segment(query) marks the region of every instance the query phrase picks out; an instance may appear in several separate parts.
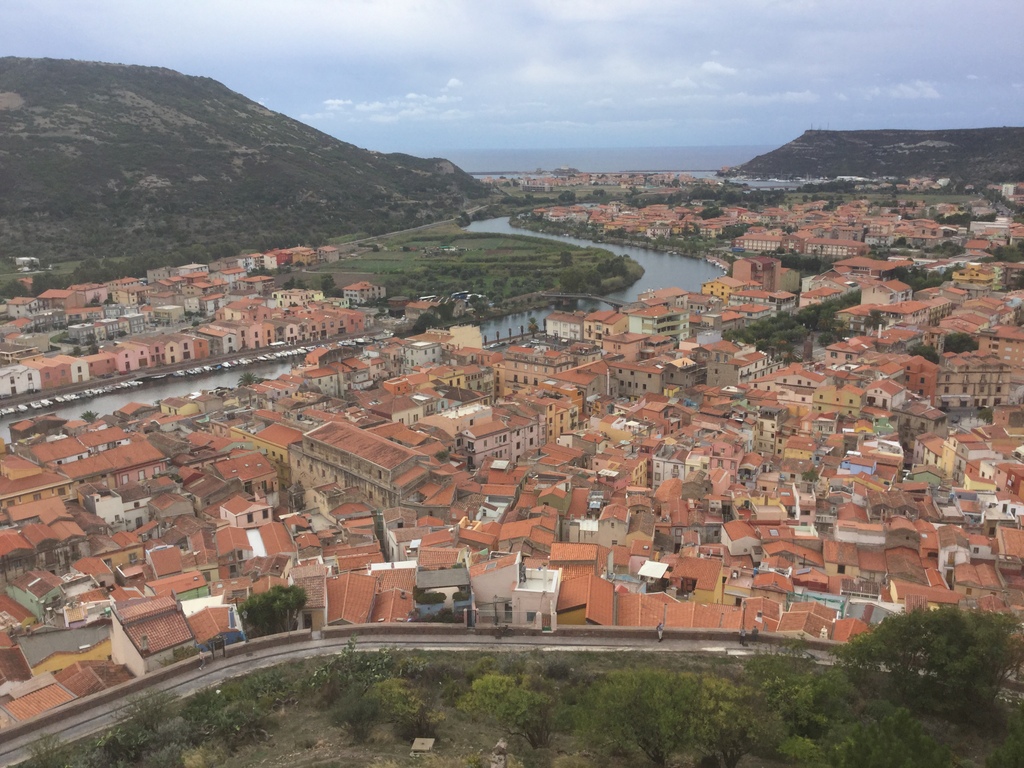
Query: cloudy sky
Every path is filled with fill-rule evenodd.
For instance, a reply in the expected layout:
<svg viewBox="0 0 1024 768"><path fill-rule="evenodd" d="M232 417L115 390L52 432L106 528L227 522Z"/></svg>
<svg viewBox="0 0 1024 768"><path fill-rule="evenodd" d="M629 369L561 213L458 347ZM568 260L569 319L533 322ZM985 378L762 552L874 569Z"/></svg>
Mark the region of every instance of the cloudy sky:
<svg viewBox="0 0 1024 768"><path fill-rule="evenodd" d="M354 144L377 150L430 154L449 149L778 145L808 129L947 128L1024 125L1024 3L1019 0L701 0L169 0L1 0L0 5L0 55L67 58L162 66L213 78L268 106Z"/></svg>

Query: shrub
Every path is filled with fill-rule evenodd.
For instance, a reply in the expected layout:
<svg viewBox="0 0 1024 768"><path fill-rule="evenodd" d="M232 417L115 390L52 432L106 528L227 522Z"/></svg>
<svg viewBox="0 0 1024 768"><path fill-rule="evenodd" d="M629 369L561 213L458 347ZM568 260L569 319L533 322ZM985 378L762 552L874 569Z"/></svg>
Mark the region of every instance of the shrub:
<svg viewBox="0 0 1024 768"><path fill-rule="evenodd" d="M355 688L349 688L333 707L331 714L332 719L335 724L346 729L348 733L355 742L362 743L368 739L380 718L382 708L379 698L374 694Z"/></svg>

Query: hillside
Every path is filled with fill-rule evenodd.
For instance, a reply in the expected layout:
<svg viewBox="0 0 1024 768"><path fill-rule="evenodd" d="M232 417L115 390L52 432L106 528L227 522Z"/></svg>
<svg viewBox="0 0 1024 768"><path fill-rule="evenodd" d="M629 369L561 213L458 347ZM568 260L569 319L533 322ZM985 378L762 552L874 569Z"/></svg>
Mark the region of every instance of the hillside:
<svg viewBox="0 0 1024 768"><path fill-rule="evenodd" d="M919 131L915 130L832 131L810 130L792 142L732 169L729 174L750 177L810 177L833 178L837 176L882 177L903 178L921 176L978 182L1016 181L1024 177L1024 128L986 128L979 129Z"/></svg>
<svg viewBox="0 0 1024 768"><path fill-rule="evenodd" d="M468 200L486 195L482 186L447 160L371 152L348 144L264 107L209 78L188 76L162 68L44 59L0 58L0 256L34 255L56 259L94 256L169 253L194 245L213 254L317 242L351 232L379 233L452 216Z"/></svg>

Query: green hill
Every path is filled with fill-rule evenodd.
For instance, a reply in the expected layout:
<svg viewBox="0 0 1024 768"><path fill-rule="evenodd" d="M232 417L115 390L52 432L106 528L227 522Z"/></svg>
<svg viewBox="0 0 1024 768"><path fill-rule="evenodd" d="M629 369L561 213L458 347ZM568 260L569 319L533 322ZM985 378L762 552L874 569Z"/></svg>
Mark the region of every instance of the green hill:
<svg viewBox="0 0 1024 768"><path fill-rule="evenodd" d="M0 256L35 255L54 259L169 253L196 246L212 254L323 242L327 237L356 232L379 233L450 217L469 200L485 196L485 188L448 161L366 151L263 107L209 78L186 76L169 69L47 59L0 58Z"/></svg>
<svg viewBox="0 0 1024 768"><path fill-rule="evenodd" d="M843 176L908 178L922 176L972 182L1017 181L1024 176L1024 128L937 130L807 131L796 140L732 169L729 174L750 177L814 177L831 178Z"/></svg>

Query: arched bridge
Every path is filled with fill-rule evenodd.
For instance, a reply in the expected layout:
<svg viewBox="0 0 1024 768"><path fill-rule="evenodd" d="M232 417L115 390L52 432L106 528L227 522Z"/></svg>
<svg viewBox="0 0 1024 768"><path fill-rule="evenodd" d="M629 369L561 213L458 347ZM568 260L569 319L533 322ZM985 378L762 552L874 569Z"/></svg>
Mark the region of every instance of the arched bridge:
<svg viewBox="0 0 1024 768"><path fill-rule="evenodd" d="M550 291L542 291L536 295L554 299L566 299L591 300L605 303L618 310L628 302L597 295L580 293L566 293Z"/></svg>

